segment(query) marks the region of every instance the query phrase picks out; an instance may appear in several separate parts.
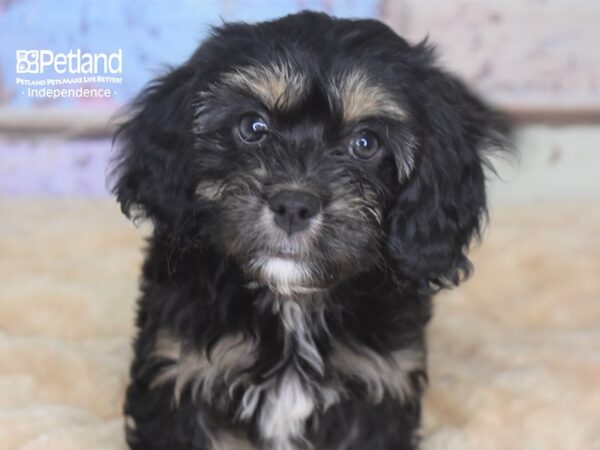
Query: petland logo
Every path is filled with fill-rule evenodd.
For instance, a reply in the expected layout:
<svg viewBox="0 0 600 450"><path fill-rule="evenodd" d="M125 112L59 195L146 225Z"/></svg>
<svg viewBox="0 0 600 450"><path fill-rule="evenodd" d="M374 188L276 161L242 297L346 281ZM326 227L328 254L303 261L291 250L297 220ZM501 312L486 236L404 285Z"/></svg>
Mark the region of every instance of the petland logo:
<svg viewBox="0 0 600 450"><path fill-rule="evenodd" d="M55 74L64 74L66 73L74 75L85 74L122 74L122 49L109 54L100 52L96 53L83 53L80 48L76 50L71 50L67 53L56 53L50 50L16 50L16 74L44 74L47 69L53 69Z"/></svg>
<svg viewBox="0 0 600 450"><path fill-rule="evenodd" d="M26 97L36 99L60 99L73 98L92 99L106 99L116 95L117 91L113 89L113 85L122 85L123 59L122 48L112 53L88 53L71 49L68 53L56 52L49 50L16 50L16 83L21 89L21 94Z"/></svg>

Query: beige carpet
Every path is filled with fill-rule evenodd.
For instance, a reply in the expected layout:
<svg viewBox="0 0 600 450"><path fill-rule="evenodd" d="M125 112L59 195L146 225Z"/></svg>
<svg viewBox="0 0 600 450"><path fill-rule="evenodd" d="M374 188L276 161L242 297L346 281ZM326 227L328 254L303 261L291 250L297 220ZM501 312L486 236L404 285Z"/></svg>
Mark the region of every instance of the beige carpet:
<svg viewBox="0 0 600 450"><path fill-rule="evenodd" d="M471 280L460 288L438 297L436 315L430 330L430 361L431 383L425 405L424 449L473 450L600 450L600 207L588 205L501 209L494 212L484 245L473 253L477 269ZM0 449L112 450L125 449L120 411L127 375L142 234L122 218L115 204L107 201L0 201Z"/></svg>

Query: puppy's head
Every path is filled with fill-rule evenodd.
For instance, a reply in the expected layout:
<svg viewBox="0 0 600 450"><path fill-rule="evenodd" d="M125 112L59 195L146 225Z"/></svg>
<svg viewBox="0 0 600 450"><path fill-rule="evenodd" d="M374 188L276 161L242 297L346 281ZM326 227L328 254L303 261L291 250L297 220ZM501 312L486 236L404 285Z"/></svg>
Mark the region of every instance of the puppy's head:
<svg viewBox="0 0 600 450"><path fill-rule="evenodd" d="M435 66L431 49L425 44L411 46L378 21L337 20L322 14L303 13L256 25L228 24L215 30L186 63L150 85L135 103L132 115L116 135L119 151L114 189L126 215L138 214L152 219L158 231L212 246L238 263L249 278L285 294L325 288L371 270L390 270L398 279L424 286L455 284L470 266L464 253L486 210L482 149L498 143L500 128L493 114L456 80Z"/></svg>

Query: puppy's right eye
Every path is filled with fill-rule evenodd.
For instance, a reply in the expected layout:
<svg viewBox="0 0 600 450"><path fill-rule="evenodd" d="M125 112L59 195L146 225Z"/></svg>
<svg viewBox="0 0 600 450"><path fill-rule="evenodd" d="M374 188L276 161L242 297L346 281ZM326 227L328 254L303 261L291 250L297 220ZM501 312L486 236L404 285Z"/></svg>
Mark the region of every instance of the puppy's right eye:
<svg viewBox="0 0 600 450"><path fill-rule="evenodd" d="M349 148L351 155L357 159L365 161L373 159L380 149L379 141L376 135L372 132L368 130L364 130L353 137L349 144Z"/></svg>
<svg viewBox="0 0 600 450"><path fill-rule="evenodd" d="M250 144L256 144L261 142L266 138L268 131L268 127L265 121L258 115L251 114L243 116L238 127L238 135L243 142Z"/></svg>

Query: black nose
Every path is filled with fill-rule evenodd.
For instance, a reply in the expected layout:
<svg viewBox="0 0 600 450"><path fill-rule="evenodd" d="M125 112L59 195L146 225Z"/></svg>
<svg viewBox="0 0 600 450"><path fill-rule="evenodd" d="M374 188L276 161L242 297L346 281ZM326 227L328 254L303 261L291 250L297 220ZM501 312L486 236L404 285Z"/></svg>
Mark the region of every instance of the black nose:
<svg viewBox="0 0 600 450"><path fill-rule="evenodd" d="M308 228L313 217L316 216L320 208L320 203L317 197L305 191L287 190L283 190L276 193L269 201L269 206L274 215L274 220L276 224L290 235Z"/></svg>

